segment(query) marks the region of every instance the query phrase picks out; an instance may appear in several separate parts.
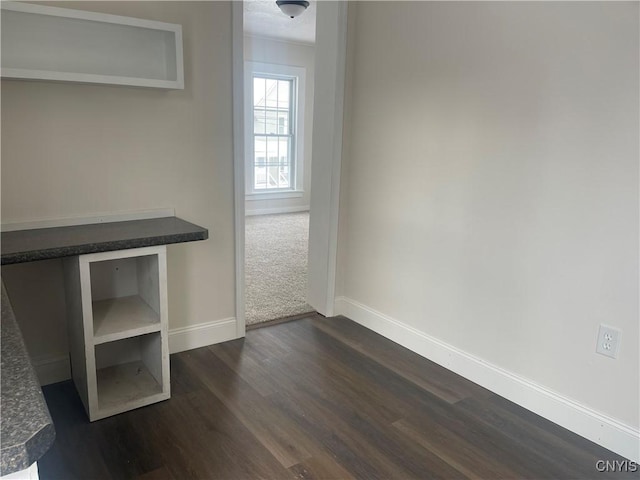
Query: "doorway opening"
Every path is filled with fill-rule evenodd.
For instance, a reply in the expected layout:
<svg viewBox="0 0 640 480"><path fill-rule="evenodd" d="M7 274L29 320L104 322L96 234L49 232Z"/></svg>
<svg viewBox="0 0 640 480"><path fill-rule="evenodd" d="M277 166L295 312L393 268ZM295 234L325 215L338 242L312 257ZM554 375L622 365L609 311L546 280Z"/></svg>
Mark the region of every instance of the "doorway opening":
<svg viewBox="0 0 640 480"><path fill-rule="evenodd" d="M307 288L311 176L315 49L315 2L300 16L292 19L284 15L273 0L244 0L243 5L244 108L245 236L244 260L245 264L245 320L247 328L272 321L313 312L313 308L307 303Z"/></svg>

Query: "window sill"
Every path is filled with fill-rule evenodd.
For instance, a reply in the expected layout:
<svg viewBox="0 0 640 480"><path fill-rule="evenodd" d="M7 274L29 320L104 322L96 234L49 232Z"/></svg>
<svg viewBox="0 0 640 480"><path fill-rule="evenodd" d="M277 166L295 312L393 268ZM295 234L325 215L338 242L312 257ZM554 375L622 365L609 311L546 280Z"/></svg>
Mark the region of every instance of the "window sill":
<svg viewBox="0 0 640 480"><path fill-rule="evenodd" d="M279 199L296 198L300 198L304 196L304 191L300 190L296 190L294 191L279 191L273 192L255 193L246 194L245 199L250 201L253 200L264 200Z"/></svg>

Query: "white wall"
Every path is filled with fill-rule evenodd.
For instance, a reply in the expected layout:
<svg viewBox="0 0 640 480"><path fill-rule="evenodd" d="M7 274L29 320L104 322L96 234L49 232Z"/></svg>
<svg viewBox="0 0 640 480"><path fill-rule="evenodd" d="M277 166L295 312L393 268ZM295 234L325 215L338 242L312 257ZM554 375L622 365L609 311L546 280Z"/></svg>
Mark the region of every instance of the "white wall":
<svg viewBox="0 0 640 480"><path fill-rule="evenodd" d="M50 2L46 4L183 24L186 89L170 91L153 89L42 82L2 81L2 223L8 223L174 207L177 216L208 228L210 238L206 241L168 247L169 328L175 330L203 324L234 319L233 166L232 149L231 4L226 2ZM2 273L30 353L37 358L55 358L66 354L64 301L60 302L61 262L56 260L2 268ZM217 339L210 336L203 340L223 340L236 330L231 325Z"/></svg>
<svg viewBox="0 0 640 480"><path fill-rule="evenodd" d="M257 200L253 197L245 202L246 213L267 213L309 210L311 176L313 113L314 83L314 46L300 43L286 42L260 37L245 35L244 40L244 53L246 61L301 67L306 68L306 83L304 125L303 183L302 187L303 193L301 197L263 200Z"/></svg>
<svg viewBox="0 0 640 480"><path fill-rule="evenodd" d="M387 322L390 332L404 330L405 338L423 336L479 361L567 400L620 423L621 430L637 432L639 423L638 236L639 83L638 3L578 2L357 2L349 59L351 85L347 96L350 133L344 148L348 185L342 189L339 286L343 310L354 316ZM601 322L623 330L619 357L615 360L595 354L596 333Z"/></svg>

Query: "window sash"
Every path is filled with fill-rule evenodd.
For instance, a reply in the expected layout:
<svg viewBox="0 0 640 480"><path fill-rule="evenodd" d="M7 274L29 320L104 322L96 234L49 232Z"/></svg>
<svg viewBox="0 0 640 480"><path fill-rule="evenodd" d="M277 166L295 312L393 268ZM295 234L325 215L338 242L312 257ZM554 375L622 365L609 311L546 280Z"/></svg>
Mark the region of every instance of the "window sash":
<svg viewBox="0 0 640 480"><path fill-rule="evenodd" d="M297 77L254 73L252 77L252 107L253 121L252 125L253 135L253 155L251 169L251 191L257 193L296 190L296 134L295 130L297 109L296 95ZM262 98L256 99L256 83L260 88L264 84L264 93ZM273 145L274 139L277 146L275 157L273 150L269 151L269 145ZM264 149L258 150L257 146L258 141L264 141ZM281 152L282 140L285 140L285 152ZM285 99L280 99L281 93L286 91ZM263 125L260 125L260 117L264 113ZM275 102L272 93L275 88ZM286 90L282 88L283 84L287 86ZM270 84L272 91L267 90ZM267 124L270 119L273 125Z"/></svg>

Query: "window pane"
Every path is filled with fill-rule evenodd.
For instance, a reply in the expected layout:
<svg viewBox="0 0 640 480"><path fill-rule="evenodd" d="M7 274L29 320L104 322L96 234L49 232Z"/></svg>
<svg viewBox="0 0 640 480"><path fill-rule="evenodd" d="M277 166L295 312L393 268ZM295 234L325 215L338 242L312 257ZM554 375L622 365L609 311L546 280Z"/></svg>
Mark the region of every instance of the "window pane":
<svg viewBox="0 0 640 480"><path fill-rule="evenodd" d="M277 103L278 90L277 87L278 81L273 79L265 79L266 85L266 106L275 108L278 106Z"/></svg>
<svg viewBox="0 0 640 480"><path fill-rule="evenodd" d="M266 134L279 134L278 127L278 114L277 110L267 110L266 113Z"/></svg>
<svg viewBox="0 0 640 480"><path fill-rule="evenodd" d="M278 83L278 108L289 109L289 98L291 86L292 81L286 80L279 80Z"/></svg>
<svg viewBox="0 0 640 480"><path fill-rule="evenodd" d="M255 137L254 142L254 190L262 189L266 188L266 137Z"/></svg>
<svg viewBox="0 0 640 480"><path fill-rule="evenodd" d="M262 77L253 77L253 113L254 155L252 168L254 177L253 190L262 191L293 188L295 183L292 178L295 169L292 163L294 159L293 145L295 141L293 136L292 119L295 115L292 95L295 79L273 79Z"/></svg>
<svg viewBox="0 0 640 480"><path fill-rule="evenodd" d="M255 167L254 176L254 189L258 190L266 188L266 166L260 167Z"/></svg>
<svg viewBox="0 0 640 480"><path fill-rule="evenodd" d="M277 117L278 125L278 134L289 134L289 112L285 110L280 110L277 112L278 118Z"/></svg>
<svg viewBox="0 0 640 480"><path fill-rule="evenodd" d="M279 154L278 149L279 145L278 138L268 137L267 140L267 156L269 165L278 165L278 158Z"/></svg>
<svg viewBox="0 0 640 480"><path fill-rule="evenodd" d="M255 77L253 79L253 106L265 106L265 78Z"/></svg>
<svg viewBox="0 0 640 480"><path fill-rule="evenodd" d="M254 140L254 151L255 165L260 157L264 163L266 157L266 143L267 137L261 136L256 136Z"/></svg>
<svg viewBox="0 0 640 480"><path fill-rule="evenodd" d="M289 151L290 139L287 137L278 139L279 143L279 166L289 166Z"/></svg>
<svg viewBox="0 0 640 480"><path fill-rule="evenodd" d="M266 188L269 189L274 189L278 188L277 181L277 167L275 166L268 166L267 169L267 183Z"/></svg>
<svg viewBox="0 0 640 480"><path fill-rule="evenodd" d="M255 167L254 178L254 189L258 190L266 188L266 167Z"/></svg>
<svg viewBox="0 0 640 480"><path fill-rule="evenodd" d="M290 180L289 167L287 166L280 166L280 188L289 188L290 186Z"/></svg>
<svg viewBox="0 0 640 480"><path fill-rule="evenodd" d="M254 134L262 134L269 133L266 131L265 116L265 111L260 108L254 108Z"/></svg>

